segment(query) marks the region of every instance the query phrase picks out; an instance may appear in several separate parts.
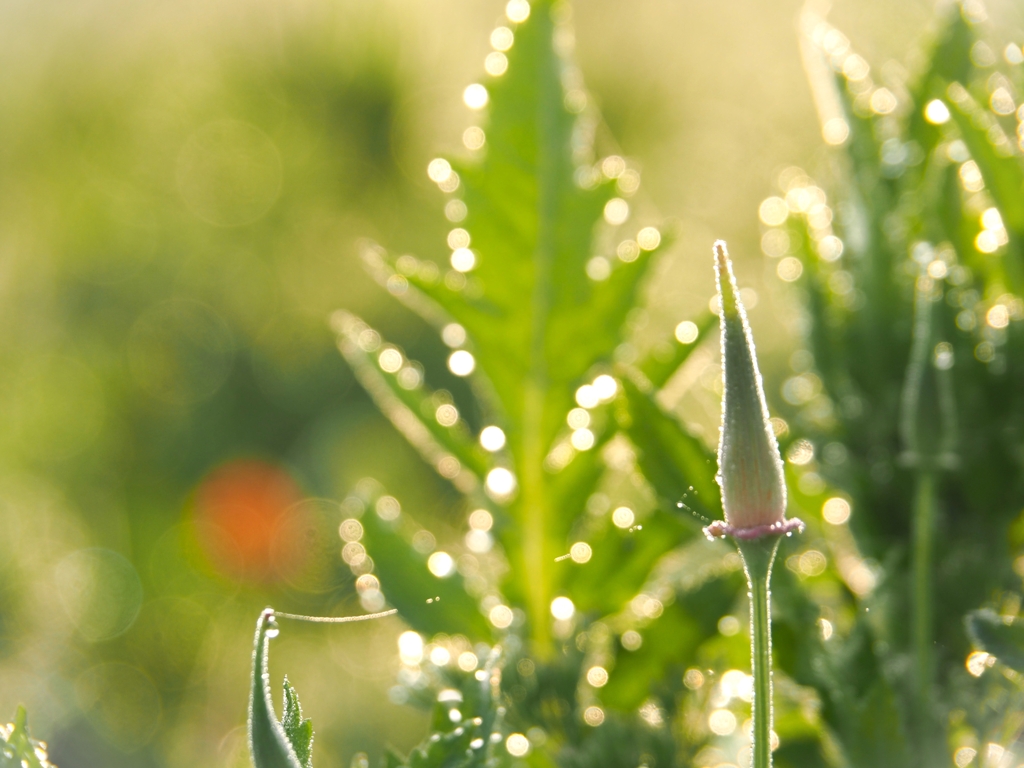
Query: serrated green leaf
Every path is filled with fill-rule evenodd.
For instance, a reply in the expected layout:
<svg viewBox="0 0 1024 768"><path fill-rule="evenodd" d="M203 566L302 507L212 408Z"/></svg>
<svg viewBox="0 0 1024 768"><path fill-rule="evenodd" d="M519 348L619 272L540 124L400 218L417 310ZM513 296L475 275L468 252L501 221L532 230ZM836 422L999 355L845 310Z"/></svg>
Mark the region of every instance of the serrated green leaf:
<svg viewBox="0 0 1024 768"><path fill-rule="evenodd" d="M312 752L313 732L311 719L302 719L302 712L297 693L289 682L286 675L283 682L283 711L281 721L286 737L291 744L298 760L303 768L312 768Z"/></svg>
<svg viewBox="0 0 1024 768"><path fill-rule="evenodd" d="M375 513L367 512L361 520L364 532L362 542L373 561L375 573L379 576L385 597L414 629L432 635L438 633L461 633L475 640L489 640L492 636L491 626L481 613L475 601L466 591L461 575L456 571L443 578L436 577L428 568L427 556L416 550L394 523L383 520Z"/></svg>
<svg viewBox="0 0 1024 768"><path fill-rule="evenodd" d="M435 416L438 404L430 391L419 382L409 387L402 386L400 379L403 369L411 369L414 381L422 378L422 374L396 346L384 344L374 355L360 346L360 335L366 333L380 335L355 316L340 310L333 319L339 338L339 348L353 369L360 382L383 412L431 466L448 478L464 493L478 488L480 478L487 470L487 461L461 420L449 426L442 425ZM393 371L383 370L381 359L385 353L391 353L395 359L387 363L393 366ZM460 463L457 468L444 466L453 457Z"/></svg>
<svg viewBox="0 0 1024 768"><path fill-rule="evenodd" d="M570 543L567 538L579 517L584 512L586 501L605 472L602 450L617 433L616 425L606 405L591 410L590 428L594 436L594 444L589 450L576 452L567 466L556 469L545 467L545 480L548 488L547 497L551 509L561 512L550 523L550 535L554 541L562 541L567 548ZM556 586L562 583L557 570L553 574ZM567 446L572 433L567 432L565 438Z"/></svg>
<svg viewBox="0 0 1024 768"><path fill-rule="evenodd" d="M984 609L970 613L965 619L967 630L973 643L979 648L991 654L1007 666L1019 672L1024 672L1024 622L1017 619L1007 620L990 610Z"/></svg>
<svg viewBox="0 0 1024 768"><path fill-rule="evenodd" d="M378 248L367 250L369 267L379 281L436 327L454 321L465 327L477 366L474 378L489 385L479 387L484 412L504 429L517 488L510 498L501 498L514 524L496 530L511 566L512 597L524 604L534 636L545 645L550 633L549 605L560 576L554 561L565 552L566 537L601 469L596 450L582 453L567 467L552 471L546 461L560 437L577 388L602 364L609 365L648 264L670 241L658 231L630 224L620 230L605 222L605 207L615 196L615 180L598 171L589 143L592 115L578 116L567 108L567 82L578 81L578 73L555 44L563 22L550 1L532 2L527 20L511 25L515 43L507 53L507 73L487 82L486 145L475 157L452 161L453 173L442 186L458 189L468 212L448 243L469 244L474 264L466 273L450 271L440 279L433 266L410 268L410 259L392 261ZM604 258L602 269L588 273L588 261ZM628 208L626 200L618 200L613 207Z"/></svg>
<svg viewBox="0 0 1024 768"><path fill-rule="evenodd" d="M460 178L468 214L461 226L469 232L477 261L466 288L452 289L445 283L409 279L467 329L512 427L539 420L539 439L549 444L571 402L573 386L597 360L609 358L619 339L623 320L633 305L636 287L654 250L639 250L635 262L616 264L608 280L596 281L586 278L586 264L593 255L594 229L601 220L604 206L614 195L613 182L606 179L587 189L574 181L573 134L578 119L565 108L561 74L571 65L557 54L552 40L556 29L549 3L535 3L528 20L515 28L515 43L508 54L508 73L489 83L490 111L486 126L487 144L481 159L452 163ZM513 438L512 445L520 462L530 453ZM542 398L530 405L530 397Z"/></svg>
<svg viewBox="0 0 1024 768"><path fill-rule="evenodd" d="M0 768L55 768L48 760L46 744L31 738L28 731L27 718L27 712L23 706L19 706L16 712L14 722L0 727Z"/></svg>
<svg viewBox="0 0 1024 768"><path fill-rule="evenodd" d="M714 455L699 438L692 434L673 416L665 412L651 394L644 393L631 381L625 378L621 384L629 414L623 429L637 450L637 460L641 470L664 504L670 509L674 509L680 504L705 518L718 519L723 518L720 490L715 478L717 464Z"/></svg>
<svg viewBox="0 0 1024 768"><path fill-rule="evenodd" d="M269 676L269 644L271 639L277 636L279 630L272 611L268 609L261 614L258 620L254 643L248 724L250 752L255 768L308 768L308 764L301 762L281 723L277 718L273 708Z"/></svg>

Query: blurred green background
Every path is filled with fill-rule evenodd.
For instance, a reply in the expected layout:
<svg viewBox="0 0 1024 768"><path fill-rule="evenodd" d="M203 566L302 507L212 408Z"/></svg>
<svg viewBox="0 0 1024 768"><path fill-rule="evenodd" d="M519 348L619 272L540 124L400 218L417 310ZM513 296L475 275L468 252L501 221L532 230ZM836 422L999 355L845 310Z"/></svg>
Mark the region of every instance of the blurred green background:
<svg viewBox="0 0 1024 768"><path fill-rule="evenodd" d="M58 766L245 766L244 724L252 632L261 607L317 613L360 612L350 573L337 556L336 504L363 476L379 477L416 518L443 533L452 493L371 405L337 352L326 318L339 306L354 310L434 371L443 371L444 345L375 286L359 265L356 241L369 236L398 251L440 260L447 255L442 197L425 173L430 158L457 150L470 114L461 101L463 86L480 78L489 33L503 14L496 0L300 0L256 3L50 2L0 3L0 719L24 702ZM639 333L662 333L706 303L713 289L708 246L716 236L729 239L743 281L761 295L751 314L776 389L792 342L782 318L787 300L760 257L757 209L778 170L794 163L812 171L826 160L796 41L799 2L589 1L576 3L577 56L606 121L599 143L628 157L643 171L645 204L681 222L681 241L658 268ZM274 667L288 670L316 727L318 765L345 765L356 750L377 756L386 742L405 750L422 736L424 717L388 700L397 664L397 619L347 627L294 627L275 648ZM871 62L902 61L932 16L932 3L841 0L829 12ZM1004 0L989 5L993 24L1017 31L1024 21L1020 5ZM717 403L711 381L697 411L690 420L713 425ZM437 383L456 391L466 384L440 376Z"/></svg>

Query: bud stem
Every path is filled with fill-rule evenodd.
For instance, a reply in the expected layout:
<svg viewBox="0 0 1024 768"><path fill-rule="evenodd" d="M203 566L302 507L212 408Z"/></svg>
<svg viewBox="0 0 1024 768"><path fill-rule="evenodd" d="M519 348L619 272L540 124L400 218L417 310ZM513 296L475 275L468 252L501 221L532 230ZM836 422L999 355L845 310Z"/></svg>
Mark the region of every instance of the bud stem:
<svg viewBox="0 0 1024 768"><path fill-rule="evenodd" d="M737 545L743 561L748 583L748 593L750 605L751 662L754 681L754 695L752 705L752 768L771 768L772 762L771 738L773 713L772 688L770 581L772 565L781 540L781 536L768 536L753 540L737 540Z"/></svg>

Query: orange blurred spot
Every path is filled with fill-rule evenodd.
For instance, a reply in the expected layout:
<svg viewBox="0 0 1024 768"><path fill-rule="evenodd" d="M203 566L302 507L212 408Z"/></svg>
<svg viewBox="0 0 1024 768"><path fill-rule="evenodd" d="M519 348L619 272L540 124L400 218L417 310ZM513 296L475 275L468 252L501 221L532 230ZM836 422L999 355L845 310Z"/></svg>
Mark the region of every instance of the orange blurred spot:
<svg viewBox="0 0 1024 768"><path fill-rule="evenodd" d="M290 564L274 560L273 543L279 532L279 525L288 509L303 497L298 485L284 469L263 460L234 460L217 468L201 483L196 492L194 512L199 536L203 549L217 568L228 575L243 579L271 580L288 570Z"/></svg>

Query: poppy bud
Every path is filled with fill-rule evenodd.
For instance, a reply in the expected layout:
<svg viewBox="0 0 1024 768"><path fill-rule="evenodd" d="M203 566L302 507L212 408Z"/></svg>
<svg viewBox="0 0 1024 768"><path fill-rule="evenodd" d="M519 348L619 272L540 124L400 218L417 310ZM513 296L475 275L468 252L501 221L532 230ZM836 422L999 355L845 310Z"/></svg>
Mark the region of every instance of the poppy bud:
<svg viewBox="0 0 1024 768"><path fill-rule="evenodd" d="M740 299L725 243L718 240L714 245L716 277L721 306L720 323L724 388L720 437L718 453L719 472L716 478L721 488L725 521L716 521L704 530L709 537L731 535L739 539L753 539L803 529L803 522L785 519L786 495L783 466L775 436L770 424L752 336L746 314Z"/></svg>

